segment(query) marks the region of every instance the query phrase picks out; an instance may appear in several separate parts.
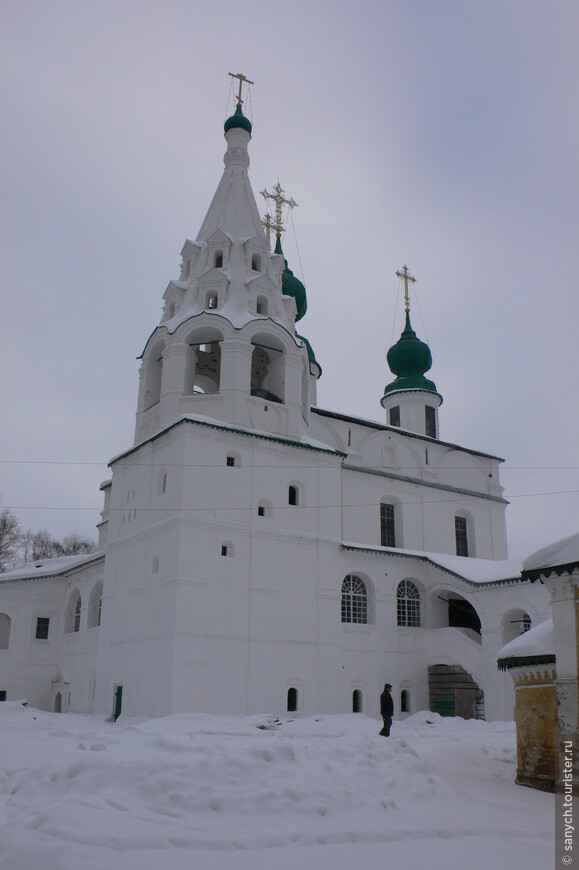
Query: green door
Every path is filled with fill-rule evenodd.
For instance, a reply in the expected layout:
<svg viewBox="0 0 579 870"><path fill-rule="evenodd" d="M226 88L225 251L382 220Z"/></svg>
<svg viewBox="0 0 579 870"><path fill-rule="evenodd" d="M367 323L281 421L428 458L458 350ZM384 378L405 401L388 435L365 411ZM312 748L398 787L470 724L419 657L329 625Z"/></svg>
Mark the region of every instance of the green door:
<svg viewBox="0 0 579 870"><path fill-rule="evenodd" d="M115 722L121 714L122 704L122 693L123 689L122 685L117 685L115 689L114 702L114 709L113 718Z"/></svg>
<svg viewBox="0 0 579 870"><path fill-rule="evenodd" d="M455 715L455 698L453 693L448 695L439 695L435 696L434 711L435 712L444 717L453 716Z"/></svg>

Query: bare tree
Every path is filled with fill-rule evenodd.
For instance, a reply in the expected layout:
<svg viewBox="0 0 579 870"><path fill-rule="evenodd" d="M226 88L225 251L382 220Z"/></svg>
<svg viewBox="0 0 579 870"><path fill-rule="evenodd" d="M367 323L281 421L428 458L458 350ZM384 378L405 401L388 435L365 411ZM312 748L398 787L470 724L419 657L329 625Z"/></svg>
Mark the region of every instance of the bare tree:
<svg viewBox="0 0 579 870"><path fill-rule="evenodd" d="M25 561L34 561L52 558L61 555L59 542L47 529L42 529L34 533L28 532L26 537L28 545Z"/></svg>
<svg viewBox="0 0 579 870"><path fill-rule="evenodd" d="M18 519L7 507L0 512L0 572L5 572L8 567L12 567L18 553L21 544L22 534L22 530Z"/></svg>
<svg viewBox="0 0 579 870"><path fill-rule="evenodd" d="M89 554L96 551L96 543L92 540L83 536L77 532L75 532L68 535L58 542L62 555L68 555Z"/></svg>

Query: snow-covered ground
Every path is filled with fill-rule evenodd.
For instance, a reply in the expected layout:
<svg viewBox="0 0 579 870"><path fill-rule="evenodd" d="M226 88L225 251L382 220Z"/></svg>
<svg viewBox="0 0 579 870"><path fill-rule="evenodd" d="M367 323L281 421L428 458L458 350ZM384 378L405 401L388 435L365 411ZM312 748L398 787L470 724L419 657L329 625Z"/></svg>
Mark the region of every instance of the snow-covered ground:
<svg viewBox="0 0 579 870"><path fill-rule="evenodd" d="M382 723L358 714L287 719L276 725L271 717L214 716L187 714L146 721L121 717L114 725L97 716L47 713L10 702L0 704L0 867L7 870L209 870L351 870L352 866L441 869L451 867L537 870L553 866L554 797L514 784L516 757L514 724L447 719L424 711L393 725L390 739L377 735Z"/></svg>

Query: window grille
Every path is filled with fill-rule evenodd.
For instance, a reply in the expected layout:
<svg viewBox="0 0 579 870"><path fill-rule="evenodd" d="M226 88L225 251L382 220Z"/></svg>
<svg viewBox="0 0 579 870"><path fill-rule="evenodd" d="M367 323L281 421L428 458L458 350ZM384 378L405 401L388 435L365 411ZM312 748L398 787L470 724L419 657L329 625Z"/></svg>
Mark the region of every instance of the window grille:
<svg viewBox="0 0 579 870"><path fill-rule="evenodd" d="M395 547L395 524L394 505L391 504L381 503L380 508L380 522L381 546L391 547Z"/></svg>
<svg viewBox="0 0 579 870"><path fill-rule="evenodd" d="M455 528L456 554L459 556L468 556L467 521L465 517L455 516Z"/></svg>
<svg viewBox="0 0 579 870"><path fill-rule="evenodd" d="M434 407L430 406L425 406L425 435L432 438L436 438L436 412Z"/></svg>
<svg viewBox="0 0 579 870"><path fill-rule="evenodd" d="M419 627L421 623L420 604L420 597L418 589L415 584L408 580L402 580L398 586L397 591L397 622L398 626L407 627Z"/></svg>
<svg viewBox="0 0 579 870"><path fill-rule="evenodd" d="M354 575L348 575L344 580L342 586L341 611L341 622L348 623L367 624L367 592L364 582L358 577Z"/></svg>
<svg viewBox="0 0 579 870"><path fill-rule="evenodd" d="M48 639L49 635L49 618L43 617L38 617L36 621L36 625L35 638L44 640Z"/></svg>

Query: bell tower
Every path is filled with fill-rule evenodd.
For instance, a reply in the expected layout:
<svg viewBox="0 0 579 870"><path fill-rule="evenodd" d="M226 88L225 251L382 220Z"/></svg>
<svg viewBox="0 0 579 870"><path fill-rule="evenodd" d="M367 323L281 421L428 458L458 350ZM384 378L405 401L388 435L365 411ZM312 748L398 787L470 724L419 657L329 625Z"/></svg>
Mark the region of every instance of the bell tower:
<svg viewBox="0 0 579 870"><path fill-rule="evenodd" d="M182 249L181 275L167 284L161 321L151 335L142 354L135 443L151 437L184 416L198 415L239 427L258 429L296 439L309 431L309 415L316 398L316 380L322 374L308 341L296 333L296 323L307 309L305 287L291 272L281 249L281 205L297 205L284 197L279 182L271 196L276 202L276 244L273 253L260 216L248 176L249 160L248 146L252 136L252 124L243 111L242 87L253 84L241 74L236 75L239 85L234 113L224 123L224 134L227 145L223 174L195 241L187 240Z"/></svg>

